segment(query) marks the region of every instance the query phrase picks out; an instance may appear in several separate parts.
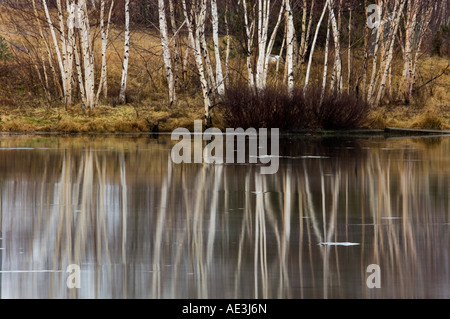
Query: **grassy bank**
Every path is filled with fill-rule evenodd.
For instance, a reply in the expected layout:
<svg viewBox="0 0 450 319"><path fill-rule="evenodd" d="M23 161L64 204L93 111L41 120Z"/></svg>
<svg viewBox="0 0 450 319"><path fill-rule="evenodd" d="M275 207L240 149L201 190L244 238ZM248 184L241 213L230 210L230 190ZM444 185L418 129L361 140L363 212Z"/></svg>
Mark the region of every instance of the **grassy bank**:
<svg viewBox="0 0 450 319"><path fill-rule="evenodd" d="M135 107L131 105L112 107L103 105L84 114L77 108L72 108L66 111L62 108L27 108L13 109L4 107L0 108L0 132L9 132L13 133L24 132L49 132L72 133L130 133L151 132L156 129L160 132L170 132L179 127L184 127L192 129L194 120L202 120L203 111L202 107L192 107L186 110L178 107L172 109L157 107ZM402 106L392 106L379 108L371 112L368 123L361 129L383 129L387 127L446 130L450 130L450 108L439 111L434 110L417 110ZM216 126L221 127L221 124L216 122Z"/></svg>
<svg viewBox="0 0 450 319"><path fill-rule="evenodd" d="M95 110L87 111L84 115L78 106L70 108L66 111L63 107L48 108L38 107L24 107L18 108L0 107L0 132L50 132L73 133L87 133L91 132L102 133L137 132L150 132L157 130L163 132L168 132L177 127L189 127L193 125L193 120L202 118L202 108L177 106L173 108L144 106L137 107L129 104L120 106L114 107L104 105L98 106Z"/></svg>

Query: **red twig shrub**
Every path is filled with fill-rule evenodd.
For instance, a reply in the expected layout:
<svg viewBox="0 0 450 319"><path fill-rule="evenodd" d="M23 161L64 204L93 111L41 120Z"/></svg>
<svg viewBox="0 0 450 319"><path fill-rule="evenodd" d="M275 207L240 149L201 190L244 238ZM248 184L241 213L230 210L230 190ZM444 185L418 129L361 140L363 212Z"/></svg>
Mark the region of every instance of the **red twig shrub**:
<svg viewBox="0 0 450 319"><path fill-rule="evenodd" d="M269 86L261 90L251 89L245 84L232 86L228 88L221 105L221 112L227 127L238 127L247 128L251 127L260 128L264 127L271 128L278 128L282 130L321 129L355 129L363 126L367 119L369 110L369 104L345 93L330 93L325 95L321 104L321 89L310 89L305 92L301 89L297 88L289 95L286 88Z"/></svg>

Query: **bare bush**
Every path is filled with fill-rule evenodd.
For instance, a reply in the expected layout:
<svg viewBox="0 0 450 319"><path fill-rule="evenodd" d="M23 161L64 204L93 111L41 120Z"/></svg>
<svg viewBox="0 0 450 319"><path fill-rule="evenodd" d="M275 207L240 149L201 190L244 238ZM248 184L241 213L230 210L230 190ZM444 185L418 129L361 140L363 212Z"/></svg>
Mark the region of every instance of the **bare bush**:
<svg viewBox="0 0 450 319"><path fill-rule="evenodd" d="M321 104L321 90L312 88L305 91L296 87L290 96L286 87L276 87L270 86L260 90L253 90L244 84L230 87L225 94L221 109L224 122L229 127L240 127L245 128L254 127L259 128L263 127L272 128L276 127L282 130L321 129L354 129L362 127L366 123L369 113L369 106L366 102L346 93L330 93L325 95Z"/></svg>

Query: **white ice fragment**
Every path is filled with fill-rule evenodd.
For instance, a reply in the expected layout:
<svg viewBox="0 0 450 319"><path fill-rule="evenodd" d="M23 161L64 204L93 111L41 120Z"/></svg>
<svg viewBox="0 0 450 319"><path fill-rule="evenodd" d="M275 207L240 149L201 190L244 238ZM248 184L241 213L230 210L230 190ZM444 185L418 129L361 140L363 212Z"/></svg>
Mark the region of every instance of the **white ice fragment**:
<svg viewBox="0 0 450 319"><path fill-rule="evenodd" d="M318 244L320 245L335 246L355 246L360 245L359 243L343 242L322 242Z"/></svg>

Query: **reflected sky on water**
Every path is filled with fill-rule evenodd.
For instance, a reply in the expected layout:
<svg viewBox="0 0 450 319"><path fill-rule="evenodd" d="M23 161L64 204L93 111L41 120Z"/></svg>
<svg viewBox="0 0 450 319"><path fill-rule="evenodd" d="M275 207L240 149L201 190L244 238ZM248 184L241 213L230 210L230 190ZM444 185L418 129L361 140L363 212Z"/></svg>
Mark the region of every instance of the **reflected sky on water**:
<svg viewBox="0 0 450 319"><path fill-rule="evenodd" d="M260 175L260 164L173 164L169 153L174 144L169 135L152 136L4 136L0 137L0 297L8 298L450 298L449 236L450 232L450 138L323 137L285 136L280 141L280 166L277 175ZM372 264L380 265L381 288L368 289L366 282L368 277L367 267ZM66 268L72 263L80 266L80 288L68 289Z"/></svg>

